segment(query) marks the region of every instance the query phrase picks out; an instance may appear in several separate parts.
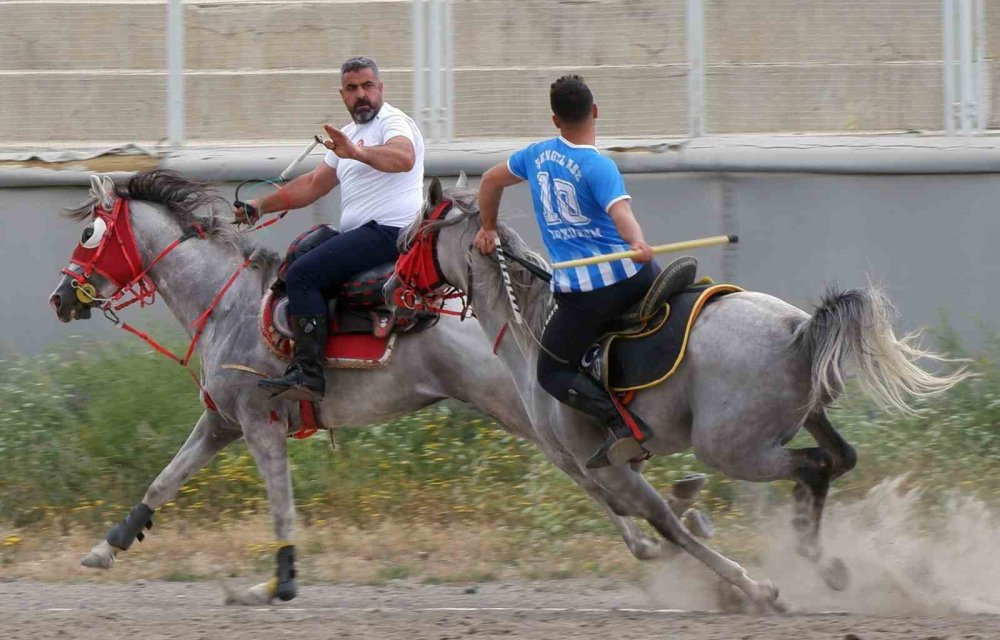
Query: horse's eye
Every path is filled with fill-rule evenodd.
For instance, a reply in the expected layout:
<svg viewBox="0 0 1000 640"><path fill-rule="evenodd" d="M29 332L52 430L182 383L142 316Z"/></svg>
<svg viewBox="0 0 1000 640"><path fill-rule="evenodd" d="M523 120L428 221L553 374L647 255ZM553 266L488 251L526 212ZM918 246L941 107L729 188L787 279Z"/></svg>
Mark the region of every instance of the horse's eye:
<svg viewBox="0 0 1000 640"><path fill-rule="evenodd" d="M82 235L81 244L83 247L91 249L98 247L106 231L106 224L102 217L93 219L95 220L85 228Z"/></svg>

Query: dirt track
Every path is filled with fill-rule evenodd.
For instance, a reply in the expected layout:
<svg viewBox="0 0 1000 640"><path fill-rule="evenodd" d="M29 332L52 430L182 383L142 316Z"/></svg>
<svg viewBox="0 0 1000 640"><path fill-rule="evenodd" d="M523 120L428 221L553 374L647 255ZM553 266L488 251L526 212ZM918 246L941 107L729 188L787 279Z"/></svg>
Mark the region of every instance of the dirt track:
<svg viewBox="0 0 1000 640"><path fill-rule="evenodd" d="M221 589L213 583L158 582L121 584L62 584L16 581L0 584L0 637L21 640L123 638L163 639L370 638L444 639L465 637L562 638L599 638L786 639L975 639L1000 638L1000 616L924 617L885 617L851 614L789 614L759 617L659 610L649 605L649 598L635 588L609 583L558 582L481 584L470 594L463 587L400 584L384 587L342 585L305 587L293 603L266 608L229 608L221 606Z"/></svg>

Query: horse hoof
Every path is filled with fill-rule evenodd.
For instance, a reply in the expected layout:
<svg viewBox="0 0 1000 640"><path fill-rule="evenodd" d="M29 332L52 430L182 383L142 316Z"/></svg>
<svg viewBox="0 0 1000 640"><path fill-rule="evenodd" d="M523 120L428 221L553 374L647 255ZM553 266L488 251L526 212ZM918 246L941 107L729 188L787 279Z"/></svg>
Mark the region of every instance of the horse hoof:
<svg viewBox="0 0 1000 640"><path fill-rule="evenodd" d="M689 474L674 483L672 487L672 492L675 497L681 500L693 501L704 485L707 481L707 475L700 473Z"/></svg>
<svg viewBox="0 0 1000 640"><path fill-rule="evenodd" d="M818 569L821 577L829 588L835 591L843 591L850 585L850 573L844 562L839 558L833 558Z"/></svg>
<svg viewBox="0 0 1000 640"><path fill-rule="evenodd" d="M760 612L773 612L778 610L777 600L779 595L779 589L767 579L757 583L757 592L755 602Z"/></svg>
<svg viewBox="0 0 1000 640"><path fill-rule="evenodd" d="M115 561L115 549L106 541L102 541L96 545L86 554L81 559L81 565L89 568L106 569L110 569L113 565Z"/></svg>
<svg viewBox="0 0 1000 640"><path fill-rule="evenodd" d="M657 541L647 537L635 541L629 546L629 550L636 559L642 561L647 561L661 559L667 555L667 543L665 540Z"/></svg>
<svg viewBox="0 0 1000 640"><path fill-rule="evenodd" d="M270 604L275 595L276 587L276 578L266 582L255 585L242 593L228 591L225 600L225 605L250 606L260 606Z"/></svg>
<svg viewBox="0 0 1000 640"><path fill-rule="evenodd" d="M696 508L691 508L685 512L683 521L685 526L692 535L701 539L710 539L715 533L714 527L708 515Z"/></svg>

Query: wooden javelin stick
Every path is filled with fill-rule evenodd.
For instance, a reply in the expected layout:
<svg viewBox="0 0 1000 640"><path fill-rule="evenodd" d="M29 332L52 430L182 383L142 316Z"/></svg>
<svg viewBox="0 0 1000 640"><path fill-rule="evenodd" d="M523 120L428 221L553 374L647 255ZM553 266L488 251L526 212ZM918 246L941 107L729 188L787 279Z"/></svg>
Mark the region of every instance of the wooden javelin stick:
<svg viewBox="0 0 1000 640"><path fill-rule="evenodd" d="M656 254L708 247L712 246L738 243L738 237L734 235L719 235L692 240L665 244L652 247L652 252ZM630 250L585 258L555 263L550 266L554 269L560 269L591 265L635 257L640 254L636 251Z"/></svg>

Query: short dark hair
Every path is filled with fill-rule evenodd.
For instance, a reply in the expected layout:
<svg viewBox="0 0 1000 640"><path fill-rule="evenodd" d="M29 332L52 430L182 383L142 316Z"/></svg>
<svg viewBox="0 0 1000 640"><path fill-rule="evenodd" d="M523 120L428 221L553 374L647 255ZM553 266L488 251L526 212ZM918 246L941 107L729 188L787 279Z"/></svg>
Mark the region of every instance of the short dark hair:
<svg viewBox="0 0 1000 640"><path fill-rule="evenodd" d="M563 121L572 124L583 122L590 116L593 104L593 94L582 78L577 75L564 75L551 84L550 91L550 103L553 113Z"/></svg>
<svg viewBox="0 0 1000 640"><path fill-rule="evenodd" d="M378 78L379 72L377 64L372 58L365 56L354 56L347 59L341 66L341 76L349 72L356 72L365 69L371 69L374 75Z"/></svg>

